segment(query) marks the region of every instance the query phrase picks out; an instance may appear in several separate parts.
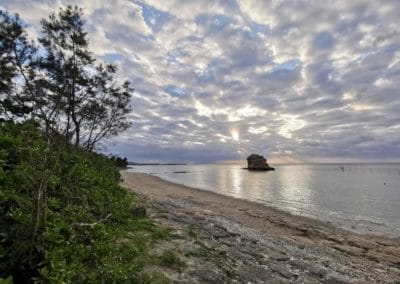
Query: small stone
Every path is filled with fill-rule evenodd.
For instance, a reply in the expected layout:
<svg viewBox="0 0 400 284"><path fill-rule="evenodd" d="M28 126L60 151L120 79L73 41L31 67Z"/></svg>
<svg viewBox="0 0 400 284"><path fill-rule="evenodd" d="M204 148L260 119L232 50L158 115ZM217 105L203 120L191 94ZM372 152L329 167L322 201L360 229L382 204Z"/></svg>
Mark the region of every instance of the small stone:
<svg viewBox="0 0 400 284"><path fill-rule="evenodd" d="M230 237L230 234L228 232L224 231L213 231L212 233L211 231L211 235L215 238L218 239L222 238L226 238Z"/></svg>
<svg viewBox="0 0 400 284"><path fill-rule="evenodd" d="M333 274L328 275L325 281L325 283L334 284L345 284L349 283L348 279L336 273L335 274L331 273Z"/></svg>
<svg viewBox="0 0 400 284"><path fill-rule="evenodd" d="M277 261L284 262L289 260L290 258L288 256L281 254L283 255L278 255L273 257L273 259L275 259Z"/></svg>
<svg viewBox="0 0 400 284"><path fill-rule="evenodd" d="M145 217L146 215L146 207L142 206L136 206L130 209L131 214L137 217Z"/></svg>
<svg viewBox="0 0 400 284"><path fill-rule="evenodd" d="M268 266L271 270L275 272L288 279L292 278L295 275L284 265L279 264L275 263L270 263Z"/></svg>
<svg viewBox="0 0 400 284"><path fill-rule="evenodd" d="M342 245L335 245L334 248L342 252L344 252L353 255L359 256L363 254L364 252L364 250L360 248L352 246Z"/></svg>
<svg viewBox="0 0 400 284"><path fill-rule="evenodd" d="M262 266L250 265L243 265L238 268L237 273L242 283L263 283L267 282L270 283L270 282L273 278L273 276L269 270Z"/></svg>
<svg viewBox="0 0 400 284"><path fill-rule="evenodd" d="M234 238L222 238L218 241L222 244L232 247L237 245L238 243L236 239Z"/></svg>

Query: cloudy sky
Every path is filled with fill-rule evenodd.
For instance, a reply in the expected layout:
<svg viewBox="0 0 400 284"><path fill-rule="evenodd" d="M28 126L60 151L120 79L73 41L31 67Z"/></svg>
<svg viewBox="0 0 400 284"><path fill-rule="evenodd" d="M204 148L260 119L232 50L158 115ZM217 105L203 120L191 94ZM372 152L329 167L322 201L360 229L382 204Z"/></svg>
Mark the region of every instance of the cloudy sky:
<svg viewBox="0 0 400 284"><path fill-rule="evenodd" d="M78 4L84 9L92 50L99 59L120 65L120 76L132 81L135 91L132 100L134 111L130 116L134 126L109 144L108 151L126 156L132 161L197 162L210 162L245 159L249 153L259 153L276 162L299 161L327 162L332 161L400 161L400 33L400 1L339 0L335 1L287 0L260 1L250 0L203 1L193 0L108 1L104 0L57 1L43 0L1 0L0 7L19 14L28 24L29 31L33 36L40 32L39 20L62 5Z"/></svg>

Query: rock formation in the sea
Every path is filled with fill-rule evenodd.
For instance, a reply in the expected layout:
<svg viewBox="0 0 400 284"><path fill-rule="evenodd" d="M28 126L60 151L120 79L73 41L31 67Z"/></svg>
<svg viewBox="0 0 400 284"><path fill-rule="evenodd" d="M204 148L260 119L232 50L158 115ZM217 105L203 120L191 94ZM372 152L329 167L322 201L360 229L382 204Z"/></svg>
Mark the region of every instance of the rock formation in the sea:
<svg viewBox="0 0 400 284"><path fill-rule="evenodd" d="M248 166L247 168L248 170L265 171L275 170L274 168L269 166L266 159L261 155L253 154L251 154L247 159Z"/></svg>

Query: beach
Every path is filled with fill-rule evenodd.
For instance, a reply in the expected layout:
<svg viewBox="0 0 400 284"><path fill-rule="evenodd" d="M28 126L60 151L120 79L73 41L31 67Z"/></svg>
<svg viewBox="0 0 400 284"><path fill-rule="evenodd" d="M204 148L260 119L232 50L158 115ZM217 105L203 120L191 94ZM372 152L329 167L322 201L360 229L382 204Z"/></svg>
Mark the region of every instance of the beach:
<svg viewBox="0 0 400 284"><path fill-rule="evenodd" d="M260 204L189 187L169 182L153 175L121 171L123 180L122 185L128 189L141 194L150 204L149 216L161 225L175 231L177 238L161 246L167 246L180 254L188 265L180 271L162 270L173 281L184 283L201 283L242 282L261 283L267 281L279 283L301 282L314 283L397 283L400 279L400 239L381 236L354 233L335 227L331 223L294 215ZM216 255L224 256L216 260Z"/></svg>

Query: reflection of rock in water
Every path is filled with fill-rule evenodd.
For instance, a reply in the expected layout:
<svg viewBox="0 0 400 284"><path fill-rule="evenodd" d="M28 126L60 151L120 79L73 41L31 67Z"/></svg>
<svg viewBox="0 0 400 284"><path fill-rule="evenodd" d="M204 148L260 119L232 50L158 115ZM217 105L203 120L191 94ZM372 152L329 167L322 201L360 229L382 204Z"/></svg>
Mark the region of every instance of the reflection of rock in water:
<svg viewBox="0 0 400 284"><path fill-rule="evenodd" d="M253 154L251 154L247 159L248 165L247 169L250 170L266 171L275 170L274 168L269 166L266 159L261 155Z"/></svg>

